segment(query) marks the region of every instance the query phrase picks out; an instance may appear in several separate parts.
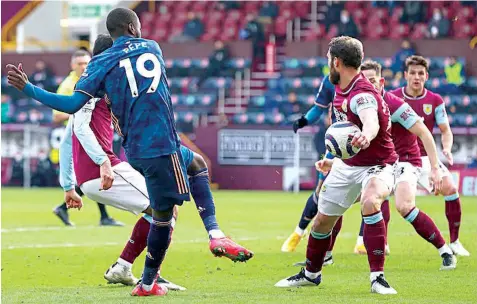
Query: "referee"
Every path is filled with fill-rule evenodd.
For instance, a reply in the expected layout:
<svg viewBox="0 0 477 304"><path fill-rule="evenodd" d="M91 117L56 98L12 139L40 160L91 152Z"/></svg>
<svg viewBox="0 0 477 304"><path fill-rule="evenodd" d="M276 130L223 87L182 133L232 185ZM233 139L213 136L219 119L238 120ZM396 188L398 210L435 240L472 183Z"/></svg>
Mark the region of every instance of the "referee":
<svg viewBox="0 0 477 304"><path fill-rule="evenodd" d="M91 58L90 54L86 51L82 50L78 50L72 55L71 62L71 68L72 70L68 76L63 81L60 85L57 91L58 94L67 95L72 95L77 82L85 70ZM111 218L108 214L104 205L100 203L97 203L101 215L100 222L100 226L123 226L124 224ZM68 210L64 201L63 203L54 208L53 213L67 226L73 226L73 223L69 219ZM53 110L53 122L57 124L67 124L69 118L69 114ZM81 190L77 185L76 191L79 195L84 196Z"/></svg>

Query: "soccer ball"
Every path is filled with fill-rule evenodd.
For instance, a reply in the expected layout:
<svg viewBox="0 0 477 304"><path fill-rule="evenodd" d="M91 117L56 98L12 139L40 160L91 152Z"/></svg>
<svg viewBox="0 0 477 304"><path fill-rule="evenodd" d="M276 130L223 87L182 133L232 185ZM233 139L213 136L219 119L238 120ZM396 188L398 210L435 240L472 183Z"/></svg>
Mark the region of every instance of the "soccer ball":
<svg viewBox="0 0 477 304"><path fill-rule="evenodd" d="M351 145L352 135L355 133L360 131L359 127L352 123L347 121L343 122L337 122L332 124L327 130L325 134L325 145L328 151L335 157L342 159L349 159L356 155L360 150L360 148Z"/></svg>

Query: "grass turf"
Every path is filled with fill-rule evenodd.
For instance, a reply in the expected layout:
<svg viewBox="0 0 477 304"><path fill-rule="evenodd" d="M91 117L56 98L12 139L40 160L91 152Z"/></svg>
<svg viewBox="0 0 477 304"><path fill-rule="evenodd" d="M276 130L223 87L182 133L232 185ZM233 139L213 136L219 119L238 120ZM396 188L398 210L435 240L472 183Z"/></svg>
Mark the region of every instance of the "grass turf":
<svg viewBox="0 0 477 304"><path fill-rule="evenodd" d="M306 239L302 242L295 253L281 253L280 248L285 238L293 231L309 193L303 192L298 195L279 192L215 191L218 220L222 229L234 239L254 251L255 257L246 264L233 263L225 258L214 258L208 250L208 239L193 203L187 204L181 208L171 247L167 255L162 273L166 279L189 288L184 292L171 292L164 298L134 298L129 295L132 288L116 285L106 285L103 272L116 260L129 236L136 219L133 215L107 207L113 217L126 223L127 227L99 227L99 214L94 203L88 200L81 211L71 211L71 218L77 228L62 227L59 221L52 213L52 208L63 199L61 189L40 189L28 190L3 188L2 193L2 303L140 303L161 301L167 303L306 303L312 302L320 303L477 303L477 242L477 199L473 197L462 198L463 219L460 239L473 256L459 259L457 271L439 272L440 259L435 249L415 234L411 226L392 209L389 236L391 254L386 261L386 276L399 295L386 297L370 294L368 265L365 256L356 256L352 252L360 222L359 209L355 206L345 214L342 232L336 244L334 254L335 265L324 268L323 284L316 288L279 289L272 286L280 279L296 273L300 270L290 265L305 258ZM448 232L442 197L422 197L417 199L419 207L431 216L448 239ZM144 259L141 255L133 269L136 276L141 274Z"/></svg>

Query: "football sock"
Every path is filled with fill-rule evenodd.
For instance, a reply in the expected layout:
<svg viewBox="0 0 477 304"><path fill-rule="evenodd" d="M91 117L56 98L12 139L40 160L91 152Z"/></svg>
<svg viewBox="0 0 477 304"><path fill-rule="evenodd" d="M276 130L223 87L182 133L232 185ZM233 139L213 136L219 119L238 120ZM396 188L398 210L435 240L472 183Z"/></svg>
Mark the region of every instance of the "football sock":
<svg viewBox="0 0 477 304"><path fill-rule="evenodd" d="M330 243L330 247L327 250L331 252L333 250L336 239L340 231L342 226L342 222L343 216L341 216L337 221L335 224L335 225L332 230L332 239Z"/></svg>
<svg viewBox="0 0 477 304"><path fill-rule="evenodd" d="M438 249L442 248L445 244L445 241L439 230L436 226L432 219L426 214L422 211L415 207L404 217L406 221L412 224L416 232L424 239L432 244Z"/></svg>
<svg viewBox="0 0 477 304"><path fill-rule="evenodd" d="M316 274L321 271L326 253L327 252L331 242L331 231L325 234L312 231L310 234L307 247L306 258L306 267L307 277L314 279L310 274L315 274L315 279L318 275Z"/></svg>
<svg viewBox="0 0 477 304"><path fill-rule="evenodd" d="M191 193L205 228L209 234L209 238L217 238L226 237L220 229L216 219L215 210L215 206L213 198L210 187L208 169L204 168L196 172L189 178Z"/></svg>
<svg viewBox="0 0 477 304"><path fill-rule="evenodd" d="M452 243L458 240L459 236L459 232L461 219L461 205L459 195L458 193L452 194L454 195L445 196L445 212L448 222L450 237L450 242Z"/></svg>
<svg viewBox="0 0 477 304"><path fill-rule="evenodd" d="M61 203L63 204L57 206L56 208L63 209L61 210L68 211L67 205L66 202Z"/></svg>
<svg viewBox="0 0 477 304"><path fill-rule="evenodd" d="M303 235L305 230L308 226L310 222L316 215L318 211L316 196L315 192L313 192L308 199L306 203L305 207L303 211L298 225L298 229L295 231L301 236ZM300 233L297 232L302 232Z"/></svg>
<svg viewBox="0 0 477 304"><path fill-rule="evenodd" d="M172 212L170 216L162 218L154 218L150 226L149 234L147 240L147 252L142 283L145 290L149 291L153 284L155 277L167 251L171 238L172 229L171 224L173 219Z"/></svg>
<svg viewBox="0 0 477 304"><path fill-rule="evenodd" d="M126 244L119 258L131 264L133 264L135 260L142 252L146 248L147 244L147 240L152 219L149 215L150 221L149 222L145 216L139 218L134 227L130 238ZM118 258L118 263L122 264ZM127 266L126 264L123 265Z"/></svg>
<svg viewBox="0 0 477 304"><path fill-rule="evenodd" d="M364 233L363 238L366 249L371 272L379 272L383 271L384 267L385 255L386 233L386 228L381 211L369 215L363 216L364 223Z"/></svg>
<svg viewBox="0 0 477 304"><path fill-rule="evenodd" d="M385 224L386 230L386 236L387 234L388 226L390 219L390 208L389 199L387 198L388 199L384 200L381 206L381 210Z"/></svg>
<svg viewBox="0 0 477 304"><path fill-rule="evenodd" d="M105 205L98 202L97 203L100 213L101 219L105 219L110 217L109 216L106 210L106 209Z"/></svg>

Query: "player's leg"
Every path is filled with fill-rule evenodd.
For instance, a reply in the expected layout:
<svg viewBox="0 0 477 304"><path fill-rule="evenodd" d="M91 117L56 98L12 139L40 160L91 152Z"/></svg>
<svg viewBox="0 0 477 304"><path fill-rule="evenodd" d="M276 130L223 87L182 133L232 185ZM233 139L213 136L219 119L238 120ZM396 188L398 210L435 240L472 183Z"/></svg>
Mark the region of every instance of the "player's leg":
<svg viewBox="0 0 477 304"><path fill-rule="evenodd" d="M450 246L454 253L461 256L469 256L470 254L462 245L459 240L459 233L461 221L461 206L459 194L454 182L449 172L445 166L441 165L444 173L443 182L443 187L441 192L444 197L445 201L445 212L448 223L449 230L450 236Z"/></svg>
<svg viewBox="0 0 477 304"><path fill-rule="evenodd" d="M339 160L336 160L321 189L318 202L318 214L315 220L309 237L306 256L307 260L306 264L306 268L301 270L298 274L284 279L275 284L276 287L286 287L315 286L321 284L321 271L326 253L329 249L332 242L332 230L336 222L353 203L359 194L361 189L361 184L355 181L356 177L353 173L353 168L348 166Z"/></svg>
<svg viewBox="0 0 477 304"><path fill-rule="evenodd" d="M359 232L354 250L354 253L363 255L367 254L363 239L364 229L364 220L362 219ZM385 199L381 205L381 210L385 224L386 230L386 235L387 237L388 226L390 219L390 214L389 197ZM388 243L386 243L385 252L386 256L390 254L390 248Z"/></svg>
<svg viewBox="0 0 477 304"><path fill-rule="evenodd" d="M63 202L63 203L57 206L53 209L53 213L61 220L64 225L69 226L74 226L74 223L70 221L67 207L66 202Z"/></svg>
<svg viewBox="0 0 477 304"><path fill-rule="evenodd" d="M298 224L293 233L286 239L281 248L281 252L292 252L296 250L296 248L306 233L306 230L310 222L316 215L318 211L317 203L318 199L318 194L320 190L324 180L324 176L320 173L317 187L315 191L308 198L304 208Z"/></svg>
<svg viewBox="0 0 477 304"><path fill-rule="evenodd" d="M215 212L215 206L212 193L210 187L209 177L207 165L203 157L187 148L182 145L181 150L182 155L187 166L191 193L204 226L208 233L209 237L209 247L212 253L216 256L224 256L234 261L244 262L253 257L253 253L225 236L218 225Z"/></svg>
<svg viewBox="0 0 477 304"><path fill-rule="evenodd" d="M147 252L142 282L132 291L132 295L140 296L155 295L165 295L167 292L167 288L162 287L155 283L156 276L165 256L170 243L172 228L174 205L182 205L183 200L189 200L189 186L186 177L186 172L184 163L180 154L176 153L171 155L163 156L152 159L130 159L131 165L138 170L144 175L152 209L152 221L149 232L147 242Z"/></svg>
<svg viewBox="0 0 477 304"><path fill-rule="evenodd" d="M431 218L424 212L416 207L415 200L417 181L417 169L409 163L399 163L397 168L396 181L395 193L396 207L401 216L412 225L417 233L425 240L432 244L438 251L443 260L441 267L441 270L455 269L456 265L456 260L450 248L446 243L441 233Z"/></svg>
<svg viewBox="0 0 477 304"><path fill-rule="evenodd" d="M370 269L371 291L380 294L395 294L396 292L386 281L384 275L385 249L386 243L386 227L380 207L385 198L389 195L394 184L394 175L393 166L377 166L366 171L362 181L363 189L361 196L361 210L364 222L364 232L363 239L367 252Z"/></svg>
<svg viewBox="0 0 477 304"><path fill-rule="evenodd" d="M334 248L335 243L340 231L341 231L343 219L343 216L340 216L333 227L332 232L331 238L332 238L330 245L326 253L323 266L326 266L331 265L334 263L332 255L332 252Z"/></svg>

